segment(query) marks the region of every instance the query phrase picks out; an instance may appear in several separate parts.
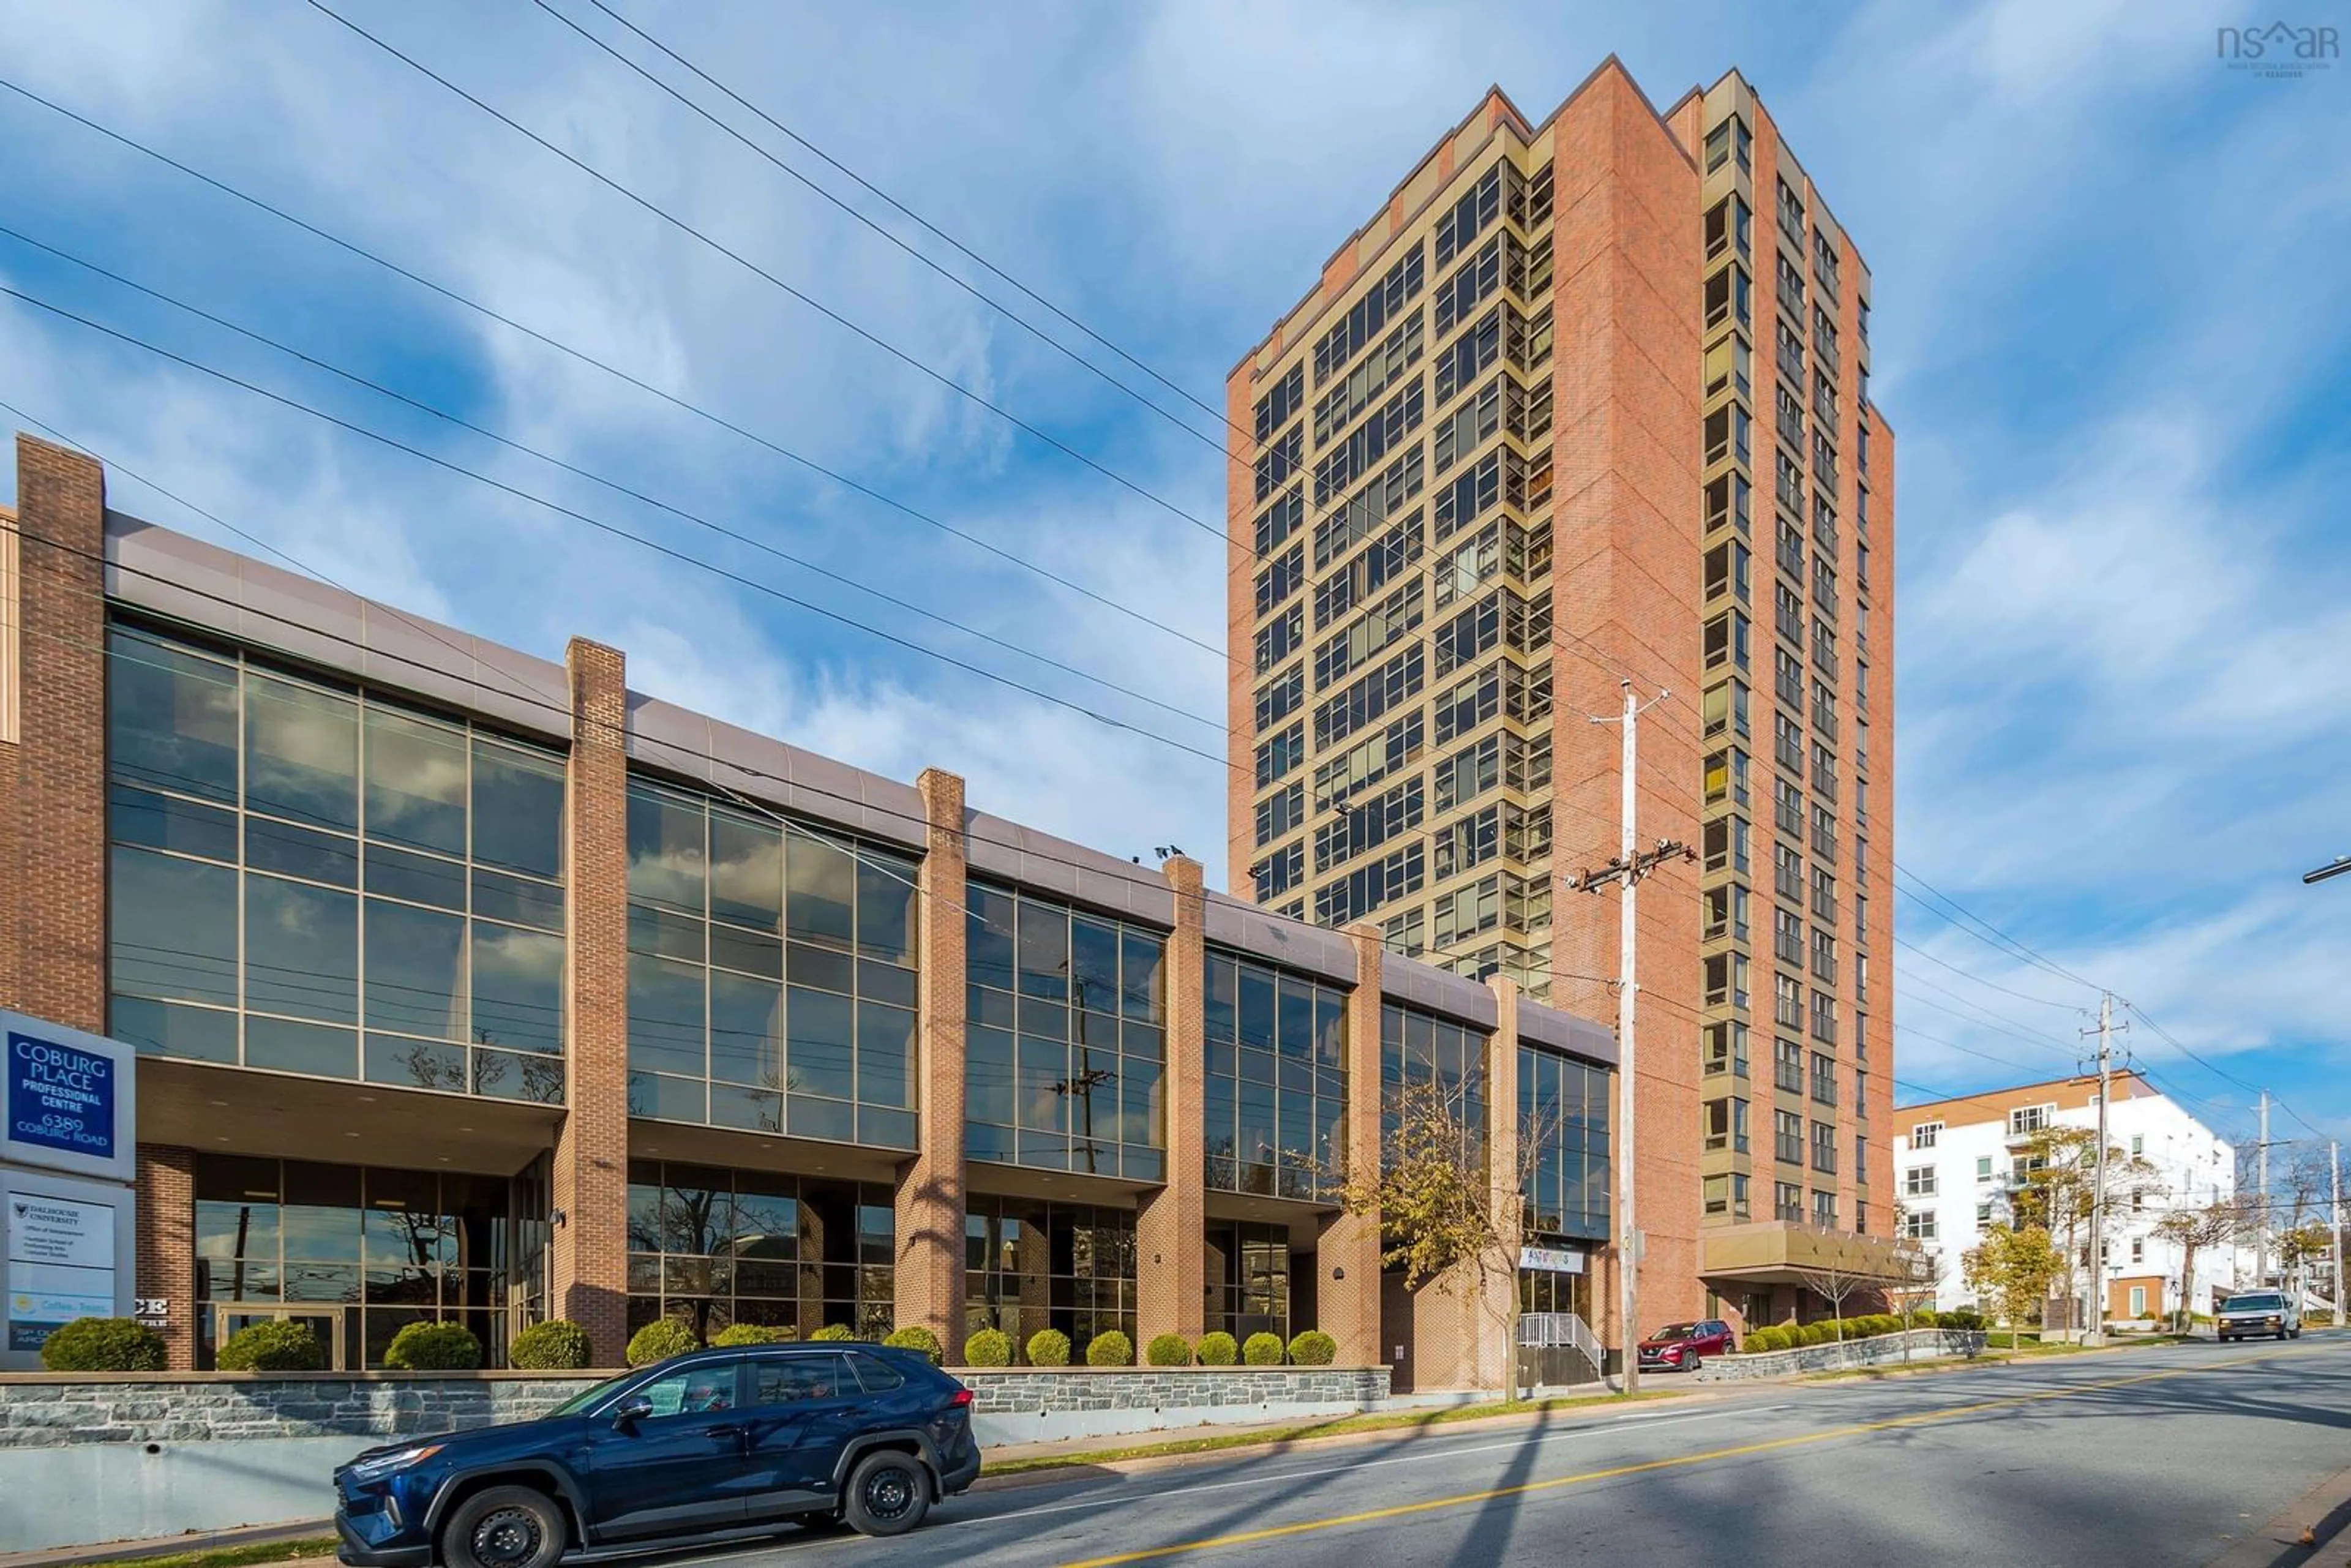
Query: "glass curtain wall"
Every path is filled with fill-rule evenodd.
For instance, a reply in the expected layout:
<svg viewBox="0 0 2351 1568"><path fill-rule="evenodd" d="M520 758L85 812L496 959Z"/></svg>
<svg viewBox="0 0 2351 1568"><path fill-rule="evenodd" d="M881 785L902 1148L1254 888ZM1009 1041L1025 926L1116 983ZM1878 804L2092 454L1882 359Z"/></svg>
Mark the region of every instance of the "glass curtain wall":
<svg viewBox="0 0 2351 1568"><path fill-rule="evenodd" d="M848 1326L862 1338L879 1339L893 1331L894 1209L893 1193L884 1186L643 1160L630 1162L628 1218L630 1333L665 1315L678 1318L705 1340L736 1322L788 1328L805 1340L828 1324Z"/></svg>
<svg viewBox="0 0 2351 1568"><path fill-rule="evenodd" d="M1206 958L1205 1163L1207 1185L1220 1190L1329 1202L1344 1177L1346 1085L1345 991L1211 949Z"/></svg>
<svg viewBox="0 0 2351 1568"><path fill-rule="evenodd" d="M217 1350L214 1308L238 1304L246 1319L287 1313L316 1322L339 1316L344 1368L378 1367L393 1335L412 1322L447 1321L462 1323L483 1341L490 1365L503 1364L511 1308L536 1306L511 1299L517 1273L537 1281L547 1236L538 1188L495 1176L199 1155L193 1172L198 1365L209 1369Z"/></svg>
<svg viewBox="0 0 2351 1568"><path fill-rule="evenodd" d="M1443 1113L1458 1125L1469 1155L1482 1166L1487 1144L1489 1079L1486 1061L1487 1035L1478 1030L1406 1007L1384 1003L1382 1009L1383 1135L1395 1132L1397 1096L1406 1087L1434 1084Z"/></svg>
<svg viewBox="0 0 2351 1568"><path fill-rule="evenodd" d="M110 1030L149 1053L410 1087L559 1103L564 1094L564 758L357 688L277 669L250 658L135 626L115 626L108 648Z"/></svg>
<svg viewBox="0 0 2351 1568"><path fill-rule="evenodd" d="M1211 1223L1207 1229L1207 1331L1224 1331L1244 1343L1252 1333L1272 1333L1287 1343L1290 1337L1291 1264L1289 1233L1285 1227L1246 1223Z"/></svg>
<svg viewBox="0 0 2351 1568"><path fill-rule="evenodd" d="M904 1150L914 1146L915 862L900 853L799 828L683 790L633 779L628 788L630 1113L635 1115Z"/></svg>
<svg viewBox="0 0 2351 1568"><path fill-rule="evenodd" d="M1115 1329L1134 1336L1137 1263L1132 1211L975 1194L967 1209L967 1333L995 1327L1012 1338L1016 1358L1025 1363L1027 1341L1048 1327L1068 1334L1077 1360L1096 1334Z"/></svg>
<svg viewBox="0 0 2351 1568"><path fill-rule="evenodd" d="M967 888L967 1157L975 1160L1155 1182L1165 1179L1165 936L1155 930L976 883Z"/></svg>

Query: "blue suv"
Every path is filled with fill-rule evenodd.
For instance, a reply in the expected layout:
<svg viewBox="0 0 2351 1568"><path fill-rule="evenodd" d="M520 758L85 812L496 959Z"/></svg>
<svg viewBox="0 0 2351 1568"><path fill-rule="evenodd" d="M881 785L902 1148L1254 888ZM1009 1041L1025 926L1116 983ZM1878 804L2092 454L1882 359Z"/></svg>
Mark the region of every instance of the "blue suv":
<svg viewBox="0 0 2351 1568"><path fill-rule="evenodd" d="M803 1343L694 1352L587 1388L539 1419L407 1440L362 1453L335 1471L340 1560L364 1568L549 1568L569 1549L672 1545L820 1520L842 1520L867 1535L894 1535L917 1526L934 1501L968 1489L981 1469L967 1388L916 1353L867 1343Z"/></svg>

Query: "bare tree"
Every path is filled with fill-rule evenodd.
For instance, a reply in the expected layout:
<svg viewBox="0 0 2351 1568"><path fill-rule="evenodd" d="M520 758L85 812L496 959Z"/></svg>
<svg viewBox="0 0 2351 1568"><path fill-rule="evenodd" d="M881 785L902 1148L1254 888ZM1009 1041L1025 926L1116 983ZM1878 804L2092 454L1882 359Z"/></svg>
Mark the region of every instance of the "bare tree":
<svg viewBox="0 0 2351 1568"><path fill-rule="evenodd" d="M2246 1233L2252 1218L2242 1199L2225 1199L2199 1207L2173 1209L2158 1219L2154 1228L2155 1234L2179 1246L2183 1257L2179 1331L2184 1333L2192 1328L2196 1269L2199 1253L2210 1248L2231 1243Z"/></svg>
<svg viewBox="0 0 2351 1568"><path fill-rule="evenodd" d="M1911 1353L1907 1336L1921 1302L1934 1298L1941 1277L1940 1254L1913 1238L1898 1238L1886 1266L1886 1291L1900 1312L1905 1334L1904 1359L1908 1362Z"/></svg>
<svg viewBox="0 0 2351 1568"><path fill-rule="evenodd" d="M1513 1158L1508 1169L1495 1170L1488 1132L1463 1086L1432 1077L1409 1081L1384 1092L1381 1156L1377 1169L1333 1171L1314 1160L1315 1173L1351 1215L1376 1217L1381 1228L1384 1267L1403 1269L1407 1290L1428 1285L1449 1294L1467 1290L1489 1318L1489 1331L1511 1343L1518 1301L1515 1286L1518 1249L1527 1239L1526 1193L1546 1147L1558 1140L1565 1126L1561 1106L1539 1103L1520 1114Z"/></svg>
<svg viewBox="0 0 2351 1568"><path fill-rule="evenodd" d="M1809 1264L1794 1270L1802 1285L1831 1302L1837 1341L1841 1346L1844 1340L1844 1302L1859 1292L1884 1287L1888 1281L1888 1265L1875 1242L1855 1236L1823 1235Z"/></svg>

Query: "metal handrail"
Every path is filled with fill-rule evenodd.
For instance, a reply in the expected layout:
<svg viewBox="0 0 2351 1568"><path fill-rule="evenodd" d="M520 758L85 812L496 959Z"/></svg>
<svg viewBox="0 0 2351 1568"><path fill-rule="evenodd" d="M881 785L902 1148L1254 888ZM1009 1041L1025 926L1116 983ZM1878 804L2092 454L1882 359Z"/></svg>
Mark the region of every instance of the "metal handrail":
<svg viewBox="0 0 2351 1568"><path fill-rule="evenodd" d="M1524 1313L1519 1318L1518 1344L1529 1348L1572 1348L1583 1355L1597 1374L1604 1371L1605 1352L1593 1329L1578 1313Z"/></svg>

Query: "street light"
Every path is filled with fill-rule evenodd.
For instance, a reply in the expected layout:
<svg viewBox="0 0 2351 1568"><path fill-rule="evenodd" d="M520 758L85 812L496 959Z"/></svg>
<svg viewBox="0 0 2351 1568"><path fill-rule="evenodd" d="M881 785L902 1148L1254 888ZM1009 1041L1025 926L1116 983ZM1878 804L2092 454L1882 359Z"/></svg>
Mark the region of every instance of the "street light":
<svg viewBox="0 0 2351 1568"><path fill-rule="evenodd" d="M2327 864L2307 873L2301 878L2305 884L2311 884L2336 876L2351 873L2351 856L2343 856Z"/></svg>

